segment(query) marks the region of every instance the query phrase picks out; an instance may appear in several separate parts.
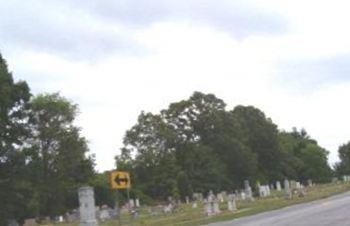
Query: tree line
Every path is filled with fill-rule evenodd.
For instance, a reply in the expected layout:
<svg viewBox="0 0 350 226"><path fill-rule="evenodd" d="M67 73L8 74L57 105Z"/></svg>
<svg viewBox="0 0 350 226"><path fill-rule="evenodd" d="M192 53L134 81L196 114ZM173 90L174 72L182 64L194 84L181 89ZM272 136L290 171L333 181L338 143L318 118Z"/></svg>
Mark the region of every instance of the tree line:
<svg viewBox="0 0 350 226"><path fill-rule="evenodd" d="M242 187L242 182L246 179L268 183L286 178L304 181L310 178L316 182L328 182L332 175L350 174L350 142L339 147L340 162L331 169L327 162L328 151L323 148L303 130L294 129L290 132L282 131L260 110L252 106L237 106L233 109L227 110L224 101L211 94L195 92L189 99L170 104L168 108L156 114L143 112L139 115L137 123L126 132L120 154L116 156L116 167L120 170L127 170L131 172L133 184L131 196L137 196L141 201L150 203L164 199L168 196L182 198L195 192L230 190ZM77 189L85 184L95 187L95 197L97 205L106 204L113 207L117 196L108 188L108 172L96 172L94 156L90 154L87 140L81 134L81 129L73 124L78 112L78 106L57 93L51 93L32 95L28 84L24 81L15 81L4 59L0 54L0 225L6 225L6 221L10 219L21 220L32 217L56 216L78 207Z"/></svg>
<svg viewBox="0 0 350 226"><path fill-rule="evenodd" d="M252 106L238 106L227 111L225 102L214 95L195 92L189 99L170 104L168 108L163 110L158 114L147 113L143 112L139 115L137 124L127 131L124 140L124 146L116 159L117 168L131 171L134 178L136 189L153 199L164 199L168 196L182 198L195 192L219 191L223 190L230 191L241 188L243 181L247 179L253 182L270 183L287 178L302 181L310 179L320 183L330 181L333 173L327 161L328 151L323 148L302 129L298 130L294 128L292 132L280 131L277 126L260 110ZM342 157L342 164L348 165Z"/></svg>

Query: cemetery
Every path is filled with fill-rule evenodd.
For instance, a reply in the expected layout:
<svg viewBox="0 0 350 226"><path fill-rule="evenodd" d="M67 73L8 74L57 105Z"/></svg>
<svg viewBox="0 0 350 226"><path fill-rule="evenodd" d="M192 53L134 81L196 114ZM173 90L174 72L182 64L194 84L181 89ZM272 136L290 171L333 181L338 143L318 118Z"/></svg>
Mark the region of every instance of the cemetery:
<svg viewBox="0 0 350 226"><path fill-rule="evenodd" d="M55 222L49 221L43 222L42 226L50 226L54 225L67 226L103 226L132 225L137 226L146 225L150 226L157 225L161 226L172 225L204 225L212 222L228 220L245 216L251 215L292 205L324 198L350 190L350 183L348 176L344 176L340 181L324 184L313 184L310 180L304 185L300 182L286 179L283 183L278 181L269 185L263 185L257 182L255 188L251 187L249 181L244 181L242 189L231 192L224 191L216 193L210 190L207 194L195 193L191 197L187 196L183 201L174 199L170 197L164 202L154 206L145 205L137 198L130 198L130 201L121 206L119 210L113 209L107 206L95 206L93 187L81 187L78 192L80 208L69 213L63 216L58 216ZM34 219L29 219L25 221L25 226L33 226L38 225ZM16 225L13 221L11 225ZM121 218L117 217L119 213Z"/></svg>

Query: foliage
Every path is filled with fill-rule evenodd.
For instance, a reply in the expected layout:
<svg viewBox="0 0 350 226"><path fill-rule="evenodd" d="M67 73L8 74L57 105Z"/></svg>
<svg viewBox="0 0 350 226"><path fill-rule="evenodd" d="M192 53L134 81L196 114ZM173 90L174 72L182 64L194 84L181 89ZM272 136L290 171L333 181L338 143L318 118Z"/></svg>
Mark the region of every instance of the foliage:
<svg viewBox="0 0 350 226"><path fill-rule="evenodd" d="M4 225L6 219L25 217L23 213L29 211L28 209L34 209L36 205L33 201L32 189L29 182L23 179L28 175L25 169L26 153L23 149L24 141L28 135L26 124L28 120L28 103L30 96L29 88L25 82L14 82L12 75L8 70L6 62L0 54L0 198L1 202L0 215L0 225Z"/></svg>
<svg viewBox="0 0 350 226"><path fill-rule="evenodd" d="M32 150L31 160L28 164L32 169L34 173L34 178L32 178L40 195L39 204L40 207L38 215L43 216L53 216L59 213L63 213L69 209L77 206L77 198L76 194L79 186L87 183L94 173L93 166L93 156L86 156L88 150L87 141L80 134L80 129L72 124L77 112L77 107L58 94L41 94L31 100L31 136L28 142Z"/></svg>
<svg viewBox="0 0 350 226"><path fill-rule="evenodd" d="M280 132L275 124L260 110L252 106L238 106L230 111L226 111L226 104L220 99L211 94L205 94L196 91L189 99L170 104L168 108L157 114L141 112L136 125L126 132L122 153L116 157L118 169L126 169L131 171L139 189L148 195L156 199L164 199L168 196L183 198L195 192L202 192L226 190L230 191L241 187L243 180L248 179L252 181L258 180L264 183L269 183L286 178L297 179L303 181L310 179L319 182L328 181L331 175L331 170L327 162L328 152L319 146L304 131Z"/></svg>
<svg viewBox="0 0 350 226"><path fill-rule="evenodd" d="M88 148L87 141L80 134L80 129L72 124L77 114L77 106L58 94L41 94L31 99L29 88L25 82L14 82L12 74L8 71L6 61L0 56L0 186L0 198L1 202L0 215L0 225L5 225L7 219L16 219L21 221L25 218L39 216L53 216L64 213L66 210L77 207L77 189L80 185L85 184L94 176L94 161L93 156L87 156Z"/></svg>
<svg viewBox="0 0 350 226"><path fill-rule="evenodd" d="M344 144L339 147L338 151L340 162L338 162L335 166L335 171L337 176L350 175L350 142L349 142L345 144Z"/></svg>

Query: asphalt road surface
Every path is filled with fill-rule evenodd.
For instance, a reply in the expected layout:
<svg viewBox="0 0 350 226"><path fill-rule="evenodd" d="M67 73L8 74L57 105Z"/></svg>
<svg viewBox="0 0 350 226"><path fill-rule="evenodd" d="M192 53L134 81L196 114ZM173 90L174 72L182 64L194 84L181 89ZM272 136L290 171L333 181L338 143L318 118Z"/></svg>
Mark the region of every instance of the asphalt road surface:
<svg viewBox="0 0 350 226"><path fill-rule="evenodd" d="M350 192L324 199L304 204L300 204L273 211L263 213L252 216L240 218L235 220L210 224L210 226L350 226Z"/></svg>

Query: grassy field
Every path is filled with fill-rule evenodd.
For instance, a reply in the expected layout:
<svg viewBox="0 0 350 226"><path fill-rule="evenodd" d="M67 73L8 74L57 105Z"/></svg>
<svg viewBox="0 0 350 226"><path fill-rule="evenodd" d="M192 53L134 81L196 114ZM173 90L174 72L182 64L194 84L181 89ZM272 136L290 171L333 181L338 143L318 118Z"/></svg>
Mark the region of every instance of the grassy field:
<svg viewBox="0 0 350 226"><path fill-rule="evenodd" d="M192 209L190 205L184 205L175 213L170 215L160 214L156 216L151 216L148 214L146 209L141 209L139 218L131 222L129 215L122 215L122 225L124 226L128 225L139 226L168 226L173 225L184 226L201 225L213 222L229 220L245 216L252 215L263 212L277 209L292 205L311 201L328 197L337 194L350 191L350 183L340 183L338 184L330 184L318 185L306 189L307 193L306 197L301 198L296 195L294 195L292 200L285 200L283 197L283 192L273 192L271 197L261 199L257 199L253 202L239 201L237 203L238 211L234 213L226 211L228 207L224 203L220 206L221 214L210 217L205 217L203 210L203 206L199 205L197 209ZM119 221L115 221L102 222L98 225L103 226L117 226ZM61 223L56 226L77 226L79 223L71 224L63 224Z"/></svg>

